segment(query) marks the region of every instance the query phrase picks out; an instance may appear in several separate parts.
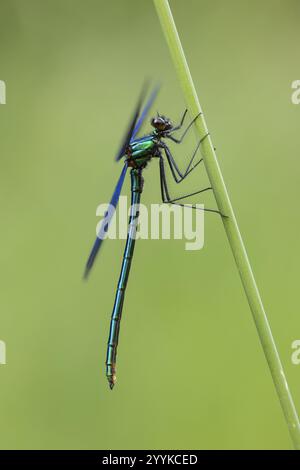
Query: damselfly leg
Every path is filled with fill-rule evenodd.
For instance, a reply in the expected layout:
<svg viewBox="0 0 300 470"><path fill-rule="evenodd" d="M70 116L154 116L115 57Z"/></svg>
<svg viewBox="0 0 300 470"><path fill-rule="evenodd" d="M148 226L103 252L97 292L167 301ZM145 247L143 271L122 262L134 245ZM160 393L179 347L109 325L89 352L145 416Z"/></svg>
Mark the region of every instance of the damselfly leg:
<svg viewBox="0 0 300 470"><path fill-rule="evenodd" d="M198 208L194 206L186 204L179 203L177 202L181 200L213 189L210 187L204 188L192 193L183 195L179 197L173 198L170 197L169 189L167 183L166 177L163 157L161 157L159 162L160 168L160 180L161 194L163 203L170 204L178 205L182 207L187 207L202 210L208 212L216 213L224 217L224 215L219 211L214 209L202 208Z"/></svg>
<svg viewBox="0 0 300 470"><path fill-rule="evenodd" d="M179 197L171 198L168 186L166 176L164 161L163 157L160 157L160 180L161 194L163 203L178 205L184 207L196 208L197 207L191 205L179 203L178 201L213 189L210 187L204 188L192 193L186 194ZM198 143L190 161L184 173L181 172L170 150L166 144L161 145L164 149L171 172L172 175L175 182L178 183L182 182L204 159L199 160L194 166L191 166L199 148L201 144L204 140L210 134L206 134ZM197 209L202 210L208 212L217 213L223 217L227 217L219 211L214 209L202 208Z"/></svg>
<svg viewBox="0 0 300 470"><path fill-rule="evenodd" d="M176 183L179 183L185 179L188 174L192 172L203 160L203 158L200 159L197 163L192 166L193 162L201 144L208 135L207 133L198 143L194 151L187 167L186 170L182 173L179 168L169 148L165 143L161 142L161 147L164 149L170 169L172 173L172 175Z"/></svg>
<svg viewBox="0 0 300 470"><path fill-rule="evenodd" d="M186 109L180 124L176 127L172 129L172 131L168 134L167 138L178 144L180 144L183 140L188 132L191 128L195 122L202 113L200 113L194 117L188 126L182 135L181 138L178 139L172 136L171 134L172 134L176 131L177 131L182 127L184 120L184 119L186 115L187 111Z"/></svg>

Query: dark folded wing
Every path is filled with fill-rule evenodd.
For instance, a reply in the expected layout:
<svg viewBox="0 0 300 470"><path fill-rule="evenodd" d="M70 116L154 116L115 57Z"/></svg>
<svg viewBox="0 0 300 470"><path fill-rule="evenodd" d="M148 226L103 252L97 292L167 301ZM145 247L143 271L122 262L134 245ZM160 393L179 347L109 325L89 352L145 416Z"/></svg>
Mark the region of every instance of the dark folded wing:
<svg viewBox="0 0 300 470"><path fill-rule="evenodd" d="M132 139L132 135L135 129L141 109L142 105L147 90L147 86L146 83L143 87L141 92L135 109L131 119L130 123L126 132L119 151L116 156L116 161L118 161L123 157L127 147L129 146L130 142Z"/></svg>
<svg viewBox="0 0 300 470"><path fill-rule="evenodd" d="M144 121L147 116L149 111L152 106L155 99L159 91L160 87L161 86L157 85L156 86L153 90L143 110L134 128L131 139L132 140L135 138L141 128L142 125Z"/></svg>
<svg viewBox="0 0 300 470"><path fill-rule="evenodd" d="M106 214L103 220L92 249L87 262L84 275L85 280L87 278L104 239L109 228L112 219L116 209L122 188L126 174L127 168L127 164L125 164L116 186L112 197L110 203L110 210Z"/></svg>

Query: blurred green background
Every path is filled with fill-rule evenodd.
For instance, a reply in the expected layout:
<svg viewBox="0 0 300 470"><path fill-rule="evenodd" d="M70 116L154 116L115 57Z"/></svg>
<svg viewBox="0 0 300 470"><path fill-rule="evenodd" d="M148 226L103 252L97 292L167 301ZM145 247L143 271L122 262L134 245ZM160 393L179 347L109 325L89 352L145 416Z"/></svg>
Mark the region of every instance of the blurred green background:
<svg viewBox="0 0 300 470"><path fill-rule="evenodd" d="M118 359L118 384L111 393L107 385L104 366L108 329L124 242L108 240L88 284L82 282L82 271L95 233L97 204L108 201L120 171L113 159L145 75L164 82L155 107L177 121L185 105L151 0L85 0L0 0L0 79L7 83L7 104L0 107L0 170L1 251L0 339L7 343L7 364L0 366L0 448L143 449L238 449L291 448L291 442L221 222L216 215L205 216L205 248L198 252L184 251L184 240L138 241L124 308ZM291 365L291 342L300 337L299 303L299 129L300 107L291 103L291 82L300 78L298 55L300 5L298 1L172 0L171 5L217 152L296 403L300 410L300 366ZM144 203L160 202L158 166L153 162L145 173ZM206 184L203 168L180 187L170 183L174 196ZM174 150L182 168L186 163L194 138ZM213 207L214 200L207 196L194 200ZM130 189L128 180L123 193Z"/></svg>

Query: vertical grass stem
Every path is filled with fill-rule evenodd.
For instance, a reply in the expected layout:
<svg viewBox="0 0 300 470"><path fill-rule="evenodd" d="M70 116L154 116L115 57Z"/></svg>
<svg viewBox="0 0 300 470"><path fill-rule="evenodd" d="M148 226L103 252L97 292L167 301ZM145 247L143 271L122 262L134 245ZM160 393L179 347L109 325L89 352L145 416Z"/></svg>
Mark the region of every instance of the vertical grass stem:
<svg viewBox="0 0 300 470"><path fill-rule="evenodd" d="M242 282L265 355L275 386L295 449L300 450L300 427L299 420L276 346L249 261L233 210L217 159L210 135L203 143L203 156L206 169L215 197L220 212L229 216L222 219L227 236ZM188 108L194 117L202 111L187 62L171 11L168 0L153 0L182 88ZM200 138L204 137L208 131L203 114L196 120L196 125Z"/></svg>

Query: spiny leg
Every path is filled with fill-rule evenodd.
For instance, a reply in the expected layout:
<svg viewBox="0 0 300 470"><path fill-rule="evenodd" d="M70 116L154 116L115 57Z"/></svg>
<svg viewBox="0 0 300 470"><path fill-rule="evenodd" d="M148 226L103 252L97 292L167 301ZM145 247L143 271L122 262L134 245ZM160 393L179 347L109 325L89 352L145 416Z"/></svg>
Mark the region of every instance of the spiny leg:
<svg viewBox="0 0 300 470"><path fill-rule="evenodd" d="M187 110L186 110L183 116L183 117L182 121L180 125L175 127L170 131L166 137L170 139L176 143L179 144L181 143L189 130L198 118L202 113L197 114L192 120L180 138L178 139L172 136L171 134L175 132L181 128L186 114Z"/></svg>
<svg viewBox="0 0 300 470"><path fill-rule="evenodd" d="M201 158L192 168L192 164L198 151L201 142L199 142L196 147L185 171L182 173L177 164L168 147L164 144L163 148L165 152L173 178L177 184L178 183L179 183L185 179L188 174L196 168L203 160L203 158Z"/></svg>
<svg viewBox="0 0 300 470"><path fill-rule="evenodd" d="M202 189L195 192L184 195L179 197L173 198L166 202L173 203L186 198L188 197L192 197L192 196L208 191L213 189L211 187L207 187L207 188Z"/></svg>
<svg viewBox="0 0 300 470"><path fill-rule="evenodd" d="M214 209L202 208L197 207L185 204L180 203L176 202L185 198L213 189L211 187L205 188L196 192L184 195L177 198L171 198L170 195L167 183L166 178L164 163L163 157L160 157L159 163L160 167L160 180L161 194L163 203L178 205L182 207L187 207L191 208L219 214L223 217L227 217L219 211Z"/></svg>
<svg viewBox="0 0 300 470"><path fill-rule="evenodd" d="M161 147L164 149L168 162L172 175L176 183L179 183L185 179L203 160L203 158L200 159L196 164L192 166L194 160L199 148L201 144L209 134L206 134L198 143L194 151L187 167L185 171L182 173L177 164L169 148L165 143L161 142Z"/></svg>
<svg viewBox="0 0 300 470"><path fill-rule="evenodd" d="M173 127L172 131L171 132L177 131L178 130L182 127L186 116L188 111L186 108L185 110L182 117L180 122L177 126Z"/></svg>

